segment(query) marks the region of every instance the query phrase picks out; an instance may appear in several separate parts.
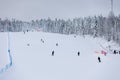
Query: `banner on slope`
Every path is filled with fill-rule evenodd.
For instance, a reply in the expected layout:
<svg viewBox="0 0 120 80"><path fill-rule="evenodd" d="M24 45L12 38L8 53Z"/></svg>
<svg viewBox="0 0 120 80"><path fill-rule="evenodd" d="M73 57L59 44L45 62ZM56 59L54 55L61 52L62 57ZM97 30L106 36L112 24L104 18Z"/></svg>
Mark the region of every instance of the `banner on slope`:
<svg viewBox="0 0 120 80"><path fill-rule="evenodd" d="M103 54L105 57L107 54L107 52L103 50L99 50L101 51L95 51L96 54Z"/></svg>

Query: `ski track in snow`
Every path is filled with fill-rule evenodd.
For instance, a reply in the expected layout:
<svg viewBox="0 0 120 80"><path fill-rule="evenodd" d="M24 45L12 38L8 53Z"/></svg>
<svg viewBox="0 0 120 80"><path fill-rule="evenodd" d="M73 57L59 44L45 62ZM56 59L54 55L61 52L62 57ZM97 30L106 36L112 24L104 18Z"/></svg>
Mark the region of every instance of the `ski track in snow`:
<svg viewBox="0 0 120 80"><path fill-rule="evenodd" d="M120 65L119 60L120 62L120 55L115 55L108 53L107 56L102 55L100 54L96 54L95 51L103 50L102 49L100 46L101 43L105 48L109 43L104 40L99 38L95 38L95 39L89 36L81 37L83 36L76 36L76 38L74 38L74 35L65 35L49 33L39 32L30 32L23 34L25 33L19 32L15 32L17 33L10 33L10 46L13 63L12 67L5 72L1 74L0 75L0 80L119 80L120 78L119 73L120 75L120 68L119 70ZM102 62L100 63L98 62L97 57L100 56ZM55 54L53 55L55 56L51 56L51 54L54 49ZM77 56L77 52L80 51L80 56ZM40 40L44 40L44 43ZM58 46L56 46L56 43L58 43ZM0 35L3 35L3 33L1 34L0 32ZM29 47L28 45L29 43Z"/></svg>

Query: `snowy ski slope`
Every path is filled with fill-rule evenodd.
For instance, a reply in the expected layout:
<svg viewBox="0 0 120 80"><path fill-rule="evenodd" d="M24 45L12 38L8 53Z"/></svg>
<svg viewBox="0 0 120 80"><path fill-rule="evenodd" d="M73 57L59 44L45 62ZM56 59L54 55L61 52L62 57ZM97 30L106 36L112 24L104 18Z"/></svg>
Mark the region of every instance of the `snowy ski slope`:
<svg viewBox="0 0 120 80"><path fill-rule="evenodd" d="M23 32L17 32L15 33L10 33L10 45L11 53L13 61L13 65L6 71L1 74L0 75L0 80L120 80L120 75L119 77L120 71L120 56L119 54L115 55L110 53L106 47L110 46L111 44L115 49L119 47L117 45L110 42L109 43L104 40L100 38L95 38L95 39L89 36L78 36L74 37L74 35L65 35L49 33L39 32L29 32L24 34ZM102 55L104 54L98 54L94 52L99 52L102 50L108 52L106 56ZM6 51L4 53L6 54L0 54L0 58L6 57L7 50L3 50ZM102 61L100 64L98 61L98 56L100 56ZM51 54L54 49L54 56L51 56ZM3 34L7 34L5 33L0 33L0 38ZM77 55L78 51L80 52L80 56ZM5 41L0 39L0 44L2 43L1 41ZM5 61L0 61L1 64ZM56 43L58 43L58 46L56 46ZM0 53L2 50L4 49L0 49Z"/></svg>

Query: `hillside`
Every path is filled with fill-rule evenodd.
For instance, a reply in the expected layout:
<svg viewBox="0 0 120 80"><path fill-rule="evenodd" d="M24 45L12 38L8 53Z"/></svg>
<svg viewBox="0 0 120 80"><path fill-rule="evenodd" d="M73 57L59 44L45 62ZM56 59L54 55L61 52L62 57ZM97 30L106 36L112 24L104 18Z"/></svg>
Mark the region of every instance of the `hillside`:
<svg viewBox="0 0 120 80"><path fill-rule="evenodd" d="M118 46L112 42L108 42L103 39L99 38L94 38L90 36L86 36L68 35L55 34L51 33L37 32L29 32L24 34L23 32L12 32L14 33L10 33L10 47L12 58L13 65L7 70L4 72L0 74L0 80L119 80L120 78L119 73L120 75L120 68L119 70L120 65L119 60L120 62L120 55L118 54L113 54L111 50L115 50L113 49L119 50L119 46ZM0 38L2 38L3 34L7 37L7 33L0 33ZM106 56L103 54L101 54L101 50L107 52ZM101 59L101 62L98 62L98 55ZM0 39L0 42L3 41L7 42L7 38L6 41ZM6 46L4 52L5 50L7 54L7 46ZM52 56L52 51L54 51L54 56ZM77 52L80 52L80 55L78 56ZM8 55L4 55L3 57L5 57ZM7 61L6 64L10 61ZM2 58L2 54L0 55ZM2 49L0 49L0 50L4 50Z"/></svg>

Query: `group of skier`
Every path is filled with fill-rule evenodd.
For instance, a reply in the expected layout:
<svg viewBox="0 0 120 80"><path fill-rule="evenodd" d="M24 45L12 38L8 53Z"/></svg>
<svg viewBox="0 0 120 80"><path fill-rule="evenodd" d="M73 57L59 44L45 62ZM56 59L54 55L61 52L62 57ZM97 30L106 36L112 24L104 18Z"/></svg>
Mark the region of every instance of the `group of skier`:
<svg viewBox="0 0 120 80"><path fill-rule="evenodd" d="M120 51L119 50L115 50L114 49L113 54L120 54Z"/></svg>
<svg viewBox="0 0 120 80"><path fill-rule="evenodd" d="M51 54L51 56L54 56L55 55L55 51L53 50ZM80 56L80 51L78 51L77 54L77 56ZM98 56L98 61L101 62L101 58L99 57ZM41 37L41 42L44 43L44 41ZM56 43L56 46L58 46L58 43ZM27 46L30 46L30 44L27 44ZM115 54L115 51L114 52Z"/></svg>
<svg viewBox="0 0 120 80"><path fill-rule="evenodd" d="M45 40L41 39L41 42L44 43L44 41Z"/></svg>
<svg viewBox="0 0 120 80"><path fill-rule="evenodd" d="M51 56L54 56L55 52L54 49L51 54ZM78 50L77 55L78 56L80 56L80 52ZM101 58L99 57L98 56L98 61L101 62ZM44 43L44 41L45 40L41 39L41 42ZM56 43L56 46L58 46L58 43ZM26 45L31 46L29 44Z"/></svg>
<svg viewBox="0 0 120 80"><path fill-rule="evenodd" d="M80 56L80 52L78 50L77 56ZM101 62L101 58L99 57L98 56L98 61ZM53 49L52 54L52 56L54 56L54 52L55 53Z"/></svg>
<svg viewBox="0 0 120 80"><path fill-rule="evenodd" d="M52 56L54 56L54 49L52 52ZM78 52L77 55L80 56L80 52Z"/></svg>

